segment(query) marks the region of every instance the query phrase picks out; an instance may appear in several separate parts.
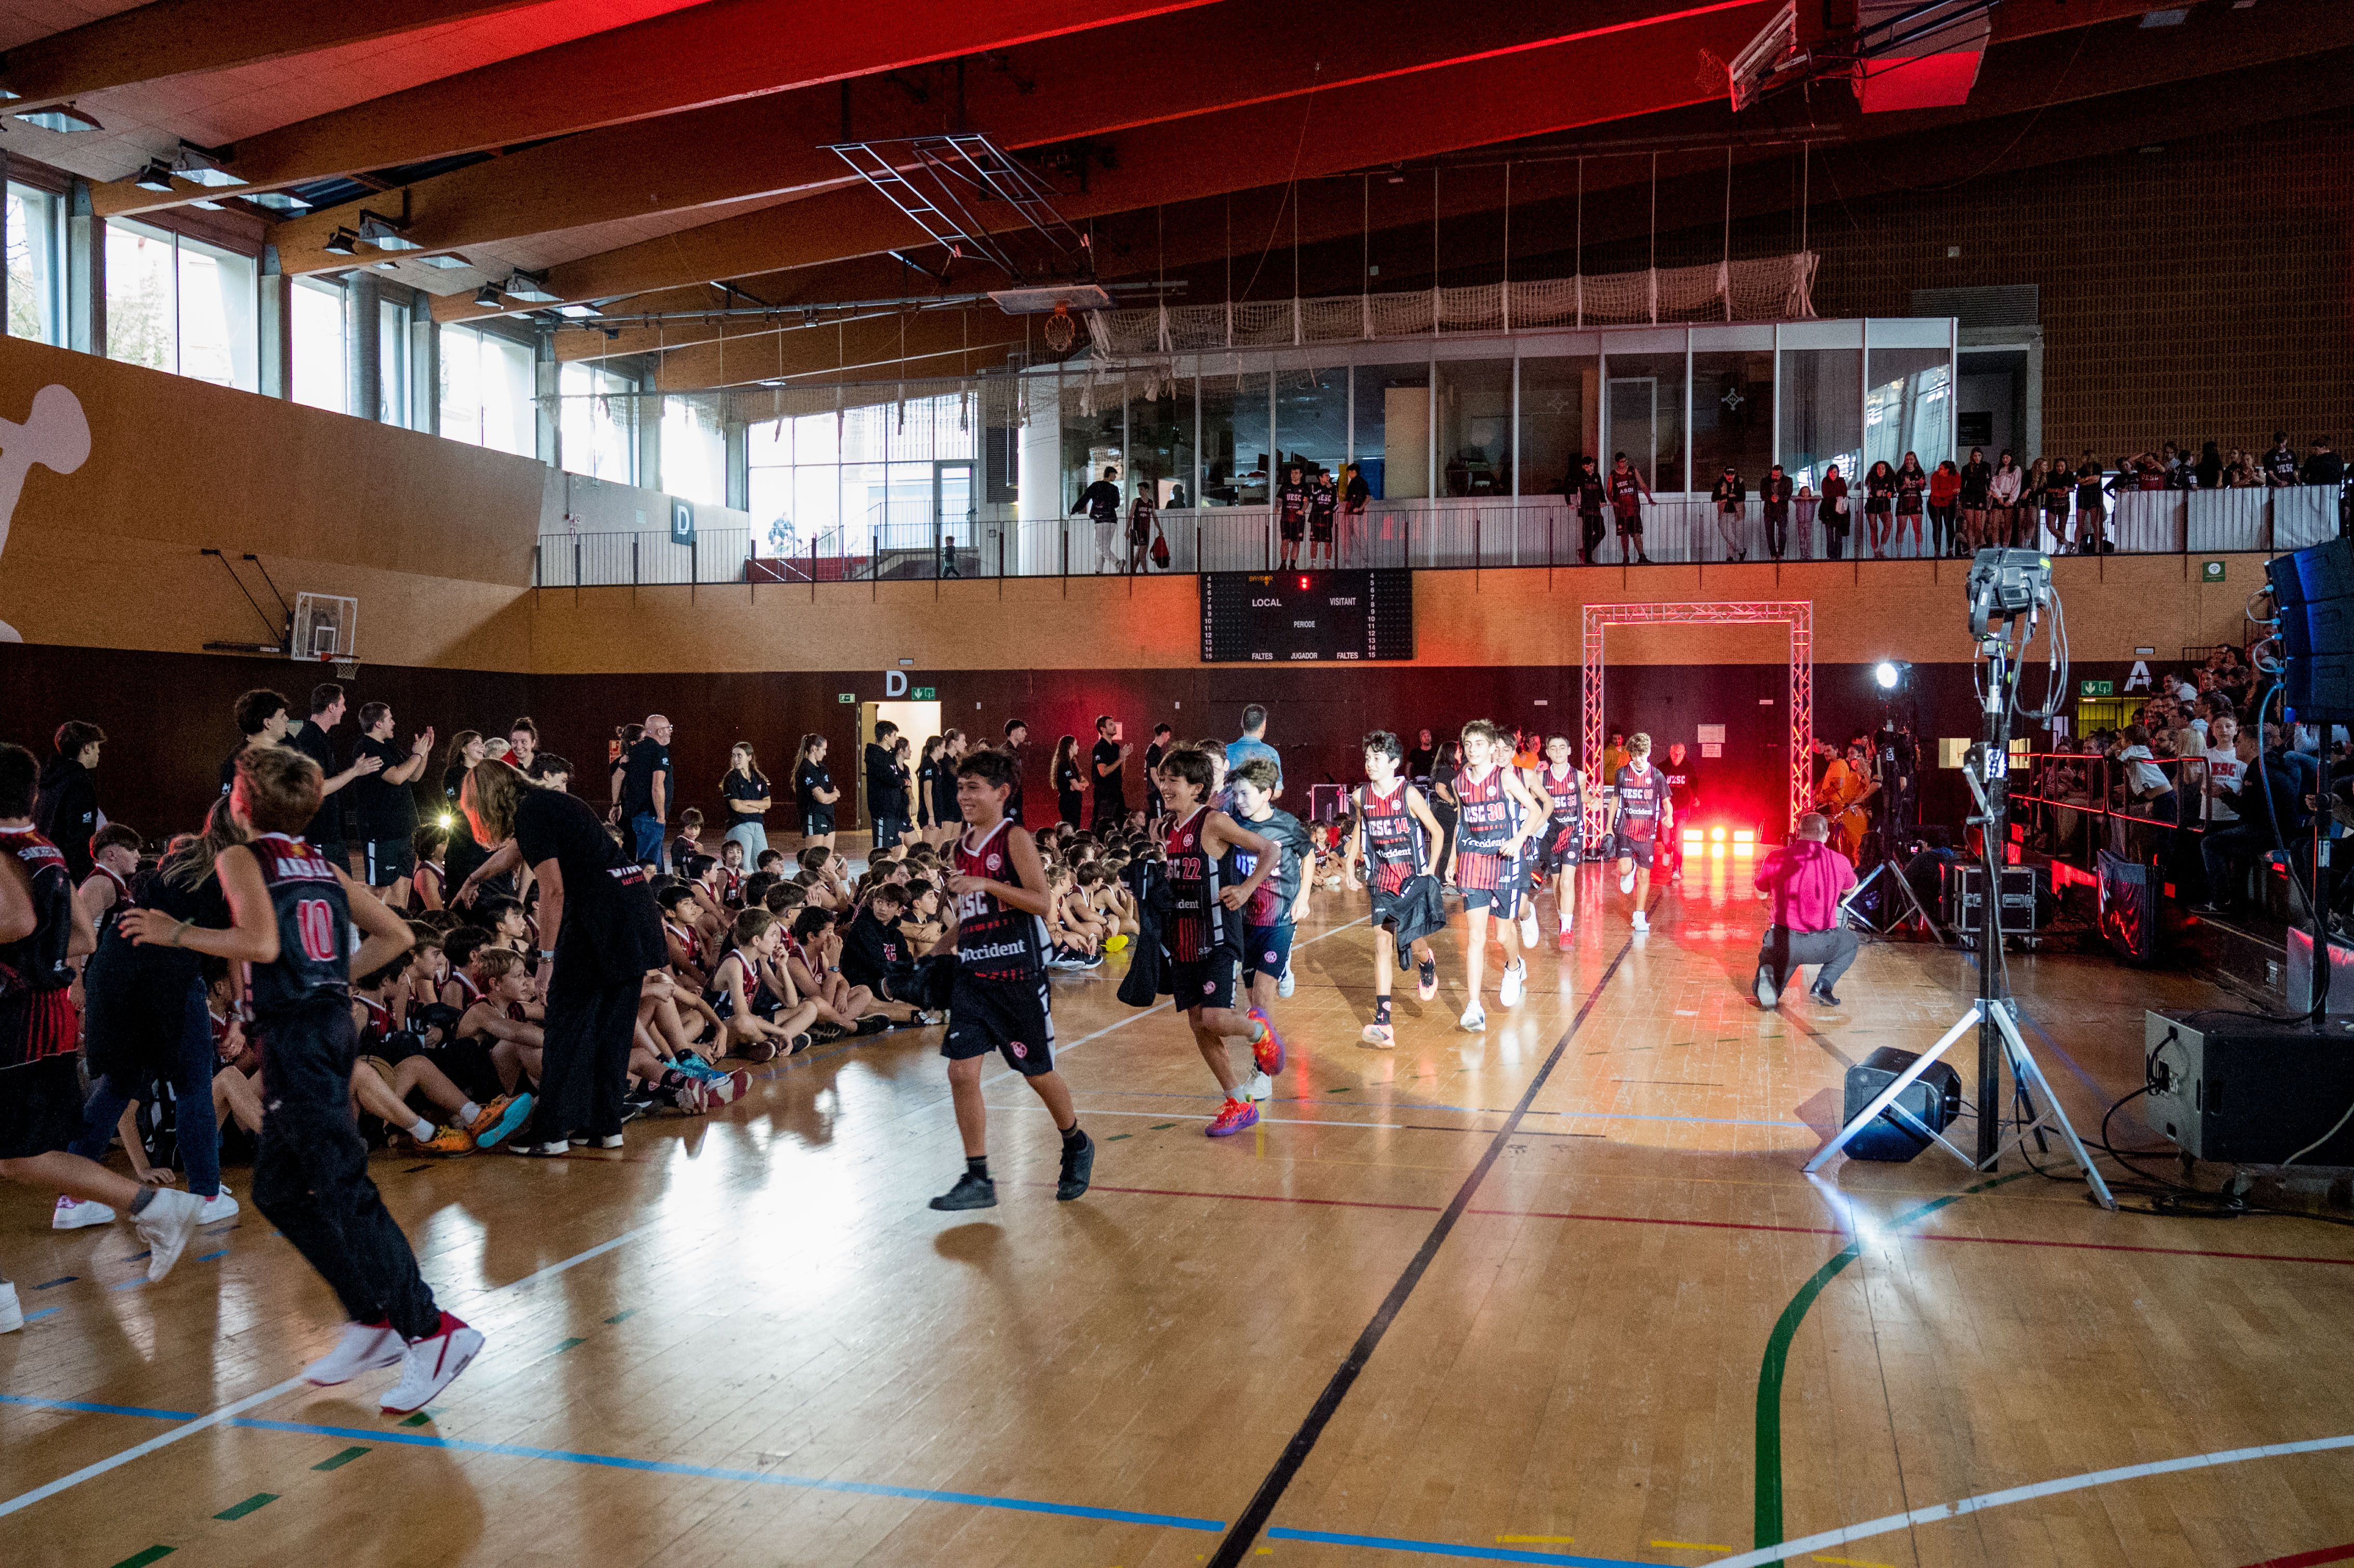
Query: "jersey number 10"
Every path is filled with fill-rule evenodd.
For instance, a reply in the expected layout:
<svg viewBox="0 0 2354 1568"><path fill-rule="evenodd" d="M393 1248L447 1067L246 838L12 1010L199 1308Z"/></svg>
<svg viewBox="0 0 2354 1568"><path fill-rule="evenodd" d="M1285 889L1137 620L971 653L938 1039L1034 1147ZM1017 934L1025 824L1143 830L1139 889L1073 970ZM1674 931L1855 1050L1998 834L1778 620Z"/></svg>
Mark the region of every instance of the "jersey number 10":
<svg viewBox="0 0 2354 1568"><path fill-rule="evenodd" d="M315 962L331 962L340 957L335 941L335 920L331 903L323 899L305 899L297 904L294 913L298 933L305 956Z"/></svg>

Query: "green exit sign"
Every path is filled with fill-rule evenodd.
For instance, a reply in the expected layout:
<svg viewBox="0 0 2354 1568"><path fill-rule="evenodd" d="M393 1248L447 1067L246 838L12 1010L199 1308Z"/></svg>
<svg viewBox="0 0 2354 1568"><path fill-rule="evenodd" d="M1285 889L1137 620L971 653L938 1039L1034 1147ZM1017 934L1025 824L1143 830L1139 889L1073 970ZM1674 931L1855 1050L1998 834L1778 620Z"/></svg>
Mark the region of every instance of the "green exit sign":
<svg viewBox="0 0 2354 1568"><path fill-rule="evenodd" d="M854 693L843 693L838 694L837 700L839 704L847 705L854 705L857 701Z"/></svg>
<svg viewBox="0 0 2354 1568"><path fill-rule="evenodd" d="M2219 559L2201 562L2201 581L2209 583L2220 583L2226 580L2226 563Z"/></svg>
<svg viewBox="0 0 2354 1568"><path fill-rule="evenodd" d="M936 688L928 687L917 687L913 689L912 699L918 701L929 701L936 700Z"/></svg>
<svg viewBox="0 0 2354 1568"><path fill-rule="evenodd" d="M2085 698L2106 698L2114 695L2114 681L2105 679L2085 679L2080 682L2080 696Z"/></svg>

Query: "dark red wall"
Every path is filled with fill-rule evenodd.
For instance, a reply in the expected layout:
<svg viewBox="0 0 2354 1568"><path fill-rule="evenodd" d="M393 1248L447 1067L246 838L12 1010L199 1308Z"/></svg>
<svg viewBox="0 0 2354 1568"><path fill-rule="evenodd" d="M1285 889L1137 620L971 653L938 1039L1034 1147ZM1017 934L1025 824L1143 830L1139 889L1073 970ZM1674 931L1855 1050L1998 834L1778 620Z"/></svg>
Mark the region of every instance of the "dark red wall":
<svg viewBox="0 0 2354 1568"><path fill-rule="evenodd" d="M1013 715L1028 720L1039 774L1061 733L1089 739L1098 713L1121 718L1140 753L1154 723L1169 721L1181 738L1233 737L1246 703L1264 702L1299 804L1309 783L1357 777L1359 738L1374 726L1398 730L1409 745L1426 725L1445 738L1471 718L1575 733L1580 713L1575 669L1428 667L1363 670L1199 667L1150 672L990 672L931 673L947 724L993 740ZM800 735L812 730L829 736L836 782L854 792L857 712L837 697L880 698L875 673L547 676L367 665L349 686L351 703L390 701L402 734L429 722L441 741L461 726L502 734L519 713L534 716L546 747L576 763L576 792L602 800L602 766L615 726L660 710L673 719L681 801L719 820L717 786L735 740L750 740L782 796ZM241 691L269 684L305 709L317 668L257 659L0 644L0 735L47 756L53 729L67 717L96 721L110 736L98 782L104 810L154 839L196 825L215 793L219 763L237 745L229 710ZM1614 666L1607 676L1611 726L1649 731L1662 747L1705 722L1727 725L1728 783L1748 772L1763 811L1787 736L1786 673L1779 665ZM1880 723L1880 696L1866 667L1827 665L1815 670L1817 732L1838 738ZM1940 664L1917 673L1924 736L1975 734L1969 667ZM1946 801L1933 775L1928 807L1932 817L1953 815L1958 801ZM353 735L350 720L336 736L339 751Z"/></svg>

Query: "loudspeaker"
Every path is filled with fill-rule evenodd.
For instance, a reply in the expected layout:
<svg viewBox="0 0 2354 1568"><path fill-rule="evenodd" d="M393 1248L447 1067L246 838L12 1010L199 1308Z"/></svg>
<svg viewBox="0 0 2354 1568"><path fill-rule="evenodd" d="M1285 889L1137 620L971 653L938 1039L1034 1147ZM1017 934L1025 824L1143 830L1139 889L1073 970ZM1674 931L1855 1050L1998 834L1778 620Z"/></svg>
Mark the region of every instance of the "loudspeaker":
<svg viewBox="0 0 2354 1568"><path fill-rule="evenodd" d="M2314 723L2354 722L2354 543L2343 538L2274 558L2266 563L2267 580L2278 611L2280 640L2288 656L2284 673L2284 703L2293 721Z"/></svg>
<svg viewBox="0 0 2354 1568"><path fill-rule="evenodd" d="M2195 1158L2225 1163L2278 1164L2327 1133L2354 1102L2354 1016L2327 1015L2318 1032L2305 1025L2211 1012L2147 1012L2144 1056L2149 1090L2144 1097L2146 1124ZM2327 1141L2299 1162L2317 1166L2354 1166L2354 1118Z"/></svg>
<svg viewBox="0 0 2354 1568"><path fill-rule="evenodd" d="M1929 1066L1893 1103L1930 1129L1942 1132L1959 1111L1961 1094L1960 1076L1942 1060ZM1845 1076L1842 1126L1858 1115L1917 1058L1916 1054L1883 1046L1850 1069ZM1896 1120L1885 1110L1848 1141L1843 1151L1852 1159L1893 1162L1908 1161L1928 1145L1927 1140Z"/></svg>

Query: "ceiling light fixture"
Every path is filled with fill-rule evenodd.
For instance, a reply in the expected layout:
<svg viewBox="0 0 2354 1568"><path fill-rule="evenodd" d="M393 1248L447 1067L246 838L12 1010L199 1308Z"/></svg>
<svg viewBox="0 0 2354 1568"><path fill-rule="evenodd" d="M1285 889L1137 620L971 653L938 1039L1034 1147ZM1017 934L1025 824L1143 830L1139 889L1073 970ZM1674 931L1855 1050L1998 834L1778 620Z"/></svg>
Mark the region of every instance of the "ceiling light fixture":
<svg viewBox="0 0 2354 1568"><path fill-rule="evenodd" d="M269 210L291 216L311 210L313 204L291 191L280 190L269 190L256 193L246 199Z"/></svg>
<svg viewBox="0 0 2354 1568"><path fill-rule="evenodd" d="M504 291L514 299L532 303L555 303L564 297L547 288L546 276L517 270L511 274Z"/></svg>
<svg viewBox="0 0 2354 1568"><path fill-rule="evenodd" d="M19 113L15 117L27 124L61 133L104 130L102 124L94 117L79 110L69 103Z"/></svg>
<svg viewBox="0 0 2354 1568"><path fill-rule="evenodd" d="M602 312L593 304L575 302L557 305L556 314L568 320L580 321L601 318Z"/></svg>
<svg viewBox="0 0 2354 1568"><path fill-rule="evenodd" d="M171 166L180 177L192 183L214 189L243 185L249 183L220 167L230 158L232 149L207 147L190 143L183 139Z"/></svg>
<svg viewBox="0 0 2354 1568"><path fill-rule="evenodd" d="M330 255L347 257L355 255L359 237L347 228L338 227L322 247L323 252Z"/></svg>
<svg viewBox="0 0 2354 1568"><path fill-rule="evenodd" d="M364 208L359 215L358 238L378 249L389 251L404 251L423 249L420 243L408 238L402 231L404 225Z"/></svg>
<svg viewBox="0 0 2354 1568"><path fill-rule="evenodd" d="M150 159L133 178L133 183L139 188L153 192L169 194L174 188L173 171L162 159Z"/></svg>
<svg viewBox="0 0 2354 1568"><path fill-rule="evenodd" d="M473 303L480 308L495 310L504 308L504 297L499 285L486 281L478 288L473 297Z"/></svg>
<svg viewBox="0 0 2354 1568"><path fill-rule="evenodd" d="M416 259L423 265L432 269L444 270L463 269L471 265L464 257L455 254L438 254Z"/></svg>

